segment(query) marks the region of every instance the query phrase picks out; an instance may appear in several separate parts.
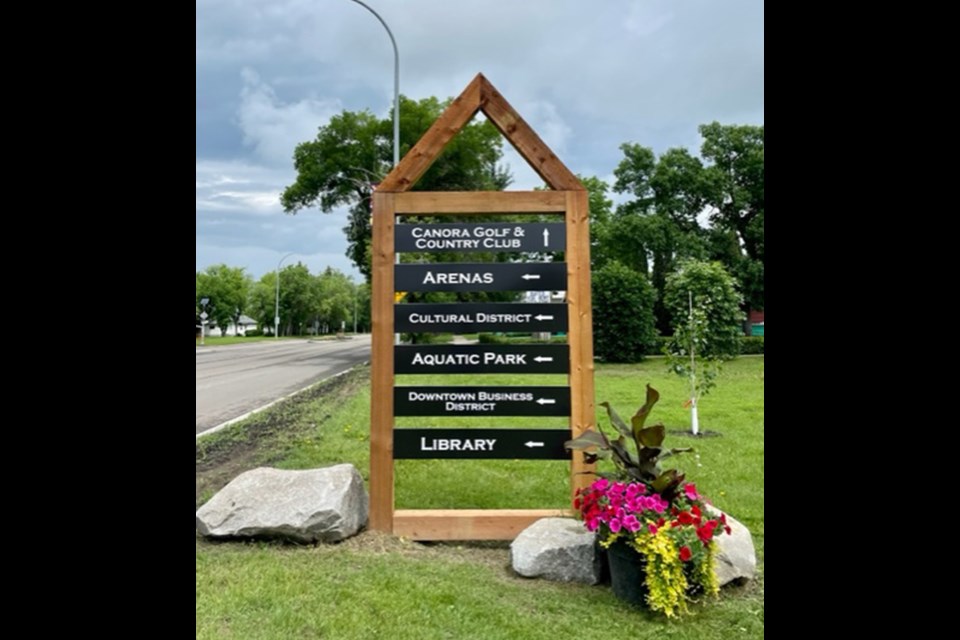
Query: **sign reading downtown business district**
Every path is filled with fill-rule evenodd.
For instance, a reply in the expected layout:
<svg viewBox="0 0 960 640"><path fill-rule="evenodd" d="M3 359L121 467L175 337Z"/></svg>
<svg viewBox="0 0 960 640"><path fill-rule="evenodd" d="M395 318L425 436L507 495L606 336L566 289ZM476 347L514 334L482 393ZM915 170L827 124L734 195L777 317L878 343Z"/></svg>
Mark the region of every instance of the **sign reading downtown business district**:
<svg viewBox="0 0 960 640"><path fill-rule="evenodd" d="M545 303L540 304L518 303L430 303L424 304L402 304L394 306L394 330L398 332L446 332L465 333L499 331L534 332L567 332L568 320L568 305Z"/></svg>
<svg viewBox="0 0 960 640"><path fill-rule="evenodd" d="M567 373L569 369L569 347L565 345L406 345L395 347L394 372L400 374L466 373Z"/></svg>
<svg viewBox="0 0 960 640"><path fill-rule="evenodd" d="M450 458L455 459L475 458L492 459L570 459L571 453L562 446L571 436L569 429L436 429L404 428L394 430L394 459L405 459Z"/></svg>
<svg viewBox="0 0 960 640"><path fill-rule="evenodd" d="M565 386L394 386L394 402L395 416L570 416L570 388Z"/></svg>
<svg viewBox="0 0 960 640"><path fill-rule="evenodd" d="M418 225L400 224L395 225L395 250L399 252L503 252L507 251L532 252L565 251L566 225L561 223L443 223Z"/></svg>
<svg viewBox="0 0 960 640"><path fill-rule="evenodd" d="M566 263L454 263L450 264L400 264L395 267L395 288L399 291L489 291L564 290L567 285Z"/></svg>

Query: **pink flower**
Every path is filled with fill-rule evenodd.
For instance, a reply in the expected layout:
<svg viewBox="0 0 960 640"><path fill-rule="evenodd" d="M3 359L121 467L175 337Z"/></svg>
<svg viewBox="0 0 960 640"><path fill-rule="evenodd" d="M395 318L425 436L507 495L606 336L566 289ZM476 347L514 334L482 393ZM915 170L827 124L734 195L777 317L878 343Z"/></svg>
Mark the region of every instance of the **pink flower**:
<svg viewBox="0 0 960 640"><path fill-rule="evenodd" d="M617 518L612 518L609 523L609 527L612 533L616 533L620 531L621 527L621 521Z"/></svg>
<svg viewBox="0 0 960 640"><path fill-rule="evenodd" d="M649 531L651 535L656 535L658 531L658 529L657 525L652 524L648 524L648 531Z"/></svg>
<svg viewBox="0 0 960 640"><path fill-rule="evenodd" d="M632 533L638 531L641 525L640 521L633 515L629 515L624 518L622 522L624 527Z"/></svg>
<svg viewBox="0 0 960 640"><path fill-rule="evenodd" d="M600 522L599 518L594 517L587 520L587 526L588 530L592 532L597 530L599 526Z"/></svg>
<svg viewBox="0 0 960 640"><path fill-rule="evenodd" d="M600 478L591 485L592 489L599 491L605 491L609 485L609 481L605 478Z"/></svg>
<svg viewBox="0 0 960 640"><path fill-rule="evenodd" d="M699 495L697 494L695 484L691 483L685 484L684 492L686 496L689 500L694 501L699 499Z"/></svg>

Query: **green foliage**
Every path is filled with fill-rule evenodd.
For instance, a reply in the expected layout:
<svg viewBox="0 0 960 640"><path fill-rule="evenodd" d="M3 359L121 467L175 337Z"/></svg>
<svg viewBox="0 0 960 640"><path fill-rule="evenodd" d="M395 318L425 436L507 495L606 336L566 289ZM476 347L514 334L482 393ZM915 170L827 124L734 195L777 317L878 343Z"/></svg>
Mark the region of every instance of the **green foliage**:
<svg viewBox="0 0 960 640"><path fill-rule="evenodd" d="M280 292L279 309L281 321L280 335L302 335L316 333L333 333L340 330L341 323L345 323L347 330L352 331L354 312L358 317L358 330L369 326L369 286L358 287L342 272L329 267L317 276L312 275L306 266L299 262L280 271ZM257 320L262 330L272 333L276 308L276 271L264 275L251 291L249 308L251 317Z"/></svg>
<svg viewBox="0 0 960 640"><path fill-rule="evenodd" d="M315 206L328 213L341 206L349 207L348 225L344 228L348 241L347 254L369 281L370 275L371 210L370 199L374 185L387 175L392 165L392 112L381 120L368 111L355 112L343 111L320 129L315 139L299 144L294 151L294 165L298 178L281 193L281 203L288 214ZM512 181L509 173L497 164L502 156L503 137L488 121L467 124L452 140L416 185L416 190L503 190ZM416 102L400 95L401 158L417 142L450 102L441 102L433 96Z"/></svg>
<svg viewBox="0 0 960 640"><path fill-rule="evenodd" d="M751 355L764 354L764 336L742 336L740 340L741 344L741 354L746 355Z"/></svg>
<svg viewBox="0 0 960 640"><path fill-rule="evenodd" d="M636 362L651 352L656 334L653 310L656 295L646 276L628 268L618 262L614 261L592 272L592 293L593 307L600 311L593 316L595 357L608 362Z"/></svg>
<svg viewBox="0 0 960 640"><path fill-rule="evenodd" d="M667 280L665 291L665 303L674 317L673 336L668 345L668 363L674 372L691 380L694 400L709 391L713 384L722 362L739 354L744 316L740 308L742 301L734 280L719 262L691 261L683 263Z"/></svg>
<svg viewBox="0 0 960 640"><path fill-rule="evenodd" d="M242 267L230 267L225 264L217 264L206 268L203 272L196 272L196 305L199 312L205 309L208 314L208 323L212 322L222 330L239 321L239 316L246 311L248 295L252 285L252 280ZM201 308L201 301L204 297L210 299L205 308Z"/></svg>
<svg viewBox="0 0 960 640"><path fill-rule="evenodd" d="M664 498L668 503L672 503L685 476L674 469L662 470L660 461L676 454L693 450L689 448L664 449L662 445L665 437L665 427L661 424L645 428L645 422L660 396L654 388L646 384L646 401L631 418L629 426L607 401L599 404L606 409L611 424L619 434L615 440L610 440L601 429L586 431L576 438L565 443L566 449L583 451L585 463L591 464L599 460L609 460L615 465L615 471L611 473L597 472L599 476L622 482L642 482ZM585 449L594 449L591 454Z"/></svg>
<svg viewBox="0 0 960 640"><path fill-rule="evenodd" d="M739 279L749 307L755 309L764 309L763 269L765 257L764 250L764 126L724 125L714 122L699 128L703 141L700 155L708 162L704 179L709 191L708 199L712 209L710 219L715 227L734 233L743 249L737 252L737 261L725 263Z"/></svg>

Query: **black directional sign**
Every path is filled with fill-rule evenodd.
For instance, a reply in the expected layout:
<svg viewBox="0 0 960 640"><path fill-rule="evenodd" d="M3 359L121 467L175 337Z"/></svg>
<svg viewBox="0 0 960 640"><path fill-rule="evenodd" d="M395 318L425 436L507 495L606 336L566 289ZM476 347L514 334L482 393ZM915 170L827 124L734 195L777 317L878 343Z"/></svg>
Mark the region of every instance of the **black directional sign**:
<svg viewBox="0 0 960 640"><path fill-rule="evenodd" d="M515 459L569 459L571 454L563 448L564 442L572 438L568 429L412 429L395 429L394 434L394 459L452 458Z"/></svg>
<svg viewBox="0 0 960 640"><path fill-rule="evenodd" d="M394 372L400 374L466 373L567 373L569 369L569 349L567 345L481 345L407 345L395 347Z"/></svg>
<svg viewBox="0 0 960 640"><path fill-rule="evenodd" d="M445 332L449 331L461 333L499 331L532 332L550 332L567 331L567 304L488 303L441 303L437 304L400 304L394 306L395 332Z"/></svg>
<svg viewBox="0 0 960 640"><path fill-rule="evenodd" d="M402 252L534 252L565 251L566 235L565 223L445 223L419 225L401 224L395 225L395 251Z"/></svg>
<svg viewBox="0 0 960 640"><path fill-rule="evenodd" d="M395 267L395 290L400 291L526 291L565 290L567 286L566 263L433 263L429 264L400 264Z"/></svg>
<svg viewBox="0 0 960 640"><path fill-rule="evenodd" d="M464 386L395 386L394 391L394 416L570 416L570 389L566 386L486 386L482 387Z"/></svg>

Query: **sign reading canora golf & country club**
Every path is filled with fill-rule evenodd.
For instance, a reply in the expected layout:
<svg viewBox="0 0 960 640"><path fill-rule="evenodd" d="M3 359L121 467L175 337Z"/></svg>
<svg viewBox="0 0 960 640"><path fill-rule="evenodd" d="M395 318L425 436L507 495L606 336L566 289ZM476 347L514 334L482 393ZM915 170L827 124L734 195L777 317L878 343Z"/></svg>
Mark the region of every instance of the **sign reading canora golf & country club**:
<svg viewBox="0 0 960 640"><path fill-rule="evenodd" d="M395 249L399 252L500 252L504 251L533 252L561 251L565 249L566 231L564 223L443 223L439 224L419 225L396 224Z"/></svg>
<svg viewBox="0 0 960 640"><path fill-rule="evenodd" d="M394 459L418 458L570 460L571 493L587 485L592 467L562 445L594 425L592 326L590 300L589 209L586 189L486 79L478 74L373 192L372 297L373 336L371 389L370 528L418 540L510 539L541 517L565 515L563 509L445 510L395 510L394 505ZM507 192L426 192L410 191L445 146L481 110L546 183L550 190ZM549 333L565 335L567 344L508 344L394 345L394 333ZM566 376L566 384L493 386L472 381L470 386L395 384L395 375L455 374L549 374ZM525 291L566 293L562 303L418 303L418 293L401 300L397 293L433 291L472 292ZM395 416L436 416L453 420L522 416L550 419L568 418L569 429L515 428L506 420L497 428L441 428L422 425L395 429ZM445 263L414 261L397 264L397 253L516 253L511 262ZM510 216L509 221L397 224L401 217L473 216ZM566 262L533 262L537 257L563 251ZM530 222L517 221L526 216L537 216ZM546 221L562 215L563 222Z"/></svg>

